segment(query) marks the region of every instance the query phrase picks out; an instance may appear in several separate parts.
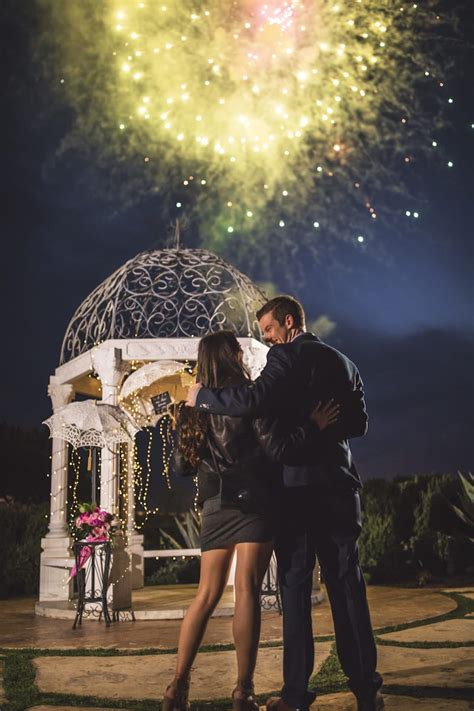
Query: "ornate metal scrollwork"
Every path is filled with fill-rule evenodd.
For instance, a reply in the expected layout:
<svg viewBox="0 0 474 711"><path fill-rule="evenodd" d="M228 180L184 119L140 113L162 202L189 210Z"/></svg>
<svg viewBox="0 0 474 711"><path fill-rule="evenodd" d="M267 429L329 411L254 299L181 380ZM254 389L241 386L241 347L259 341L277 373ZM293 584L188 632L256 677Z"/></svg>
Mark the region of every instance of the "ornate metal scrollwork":
<svg viewBox="0 0 474 711"><path fill-rule="evenodd" d="M262 584L260 596L262 610L277 610L281 616L282 612L281 599L278 578L278 573L276 556L274 552L273 553L269 565Z"/></svg>
<svg viewBox="0 0 474 711"><path fill-rule="evenodd" d="M108 606L107 593L109 585L109 580L111 557L111 544L107 541L77 541L73 545L77 575L78 596L75 619L73 625L73 629L82 624L83 617L104 617L107 627L111 622ZM85 565L81 558L81 552L88 547L90 556Z"/></svg>
<svg viewBox="0 0 474 711"><path fill-rule="evenodd" d="M130 260L92 291L76 311L67 329L62 346L61 364L85 352L99 343L110 339L201 337L207 333L224 328L232 329L240 337L259 336L255 312L265 301L264 294L243 274L224 260L205 249L179 249L148 250Z"/></svg>

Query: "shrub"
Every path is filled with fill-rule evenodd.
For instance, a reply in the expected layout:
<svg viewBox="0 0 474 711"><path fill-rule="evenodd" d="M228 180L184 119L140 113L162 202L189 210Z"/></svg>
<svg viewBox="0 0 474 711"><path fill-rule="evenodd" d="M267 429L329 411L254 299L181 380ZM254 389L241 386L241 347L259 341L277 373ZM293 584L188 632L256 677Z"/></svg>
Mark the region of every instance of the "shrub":
<svg viewBox="0 0 474 711"><path fill-rule="evenodd" d="M361 563L371 582L386 582L416 577L420 581L428 581L434 578L472 572L472 562L474 558L474 543L468 539L468 527L457 517L453 506L459 499L459 485L455 478L449 475L433 475L429 476L417 476L407 479L397 479L392 482L381 480L370 480L362 491L362 502L364 514L364 524L359 544Z"/></svg>
<svg viewBox="0 0 474 711"><path fill-rule="evenodd" d="M0 537L0 568L2 572L0 579L0 597L4 597L16 595L32 595L37 593L39 588L39 573L41 546L41 538L46 534L48 526L49 508L48 504L41 504L1 503L0 508L0 529L3 533Z"/></svg>
<svg viewBox="0 0 474 711"><path fill-rule="evenodd" d="M407 564L407 556L395 533L393 514L368 512L364 516L364 521L361 535L359 541L360 559L361 565L366 573L368 580L373 583L391 581L405 578L409 570Z"/></svg>
<svg viewBox="0 0 474 711"><path fill-rule="evenodd" d="M197 583L199 581L200 561L199 557L187 558L177 557L176 559L170 558L165 558L159 559L157 569L145 578L145 585L155 585L178 584L178 583L187 584Z"/></svg>
<svg viewBox="0 0 474 711"><path fill-rule="evenodd" d="M458 506L453 504L452 507L457 516L465 525L471 536L474 532L474 476L471 472L464 476L461 472L458 472L460 485L459 490L459 495Z"/></svg>
<svg viewBox="0 0 474 711"><path fill-rule="evenodd" d="M146 574L145 585L189 583L197 583L199 579L200 562L199 558L183 558L179 554L180 548L199 548L200 518L196 511L192 509L180 514L168 516L168 531L161 525L157 530L159 534L159 548L176 548L176 557L160 558L156 561L149 560L148 569L152 568L152 572Z"/></svg>

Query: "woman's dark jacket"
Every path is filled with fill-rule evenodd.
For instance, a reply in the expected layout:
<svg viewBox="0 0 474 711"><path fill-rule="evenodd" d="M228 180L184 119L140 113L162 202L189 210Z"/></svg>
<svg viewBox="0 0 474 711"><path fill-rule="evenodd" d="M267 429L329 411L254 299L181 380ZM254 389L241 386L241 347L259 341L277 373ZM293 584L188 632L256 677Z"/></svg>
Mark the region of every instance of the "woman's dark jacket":
<svg viewBox="0 0 474 711"><path fill-rule="evenodd" d="M310 423L297 429L292 433L284 435L278 432L278 423L267 418L235 417L207 414L209 419L207 444L202 454L200 462L196 471L188 465L179 448L175 446L170 465L171 471L182 476L198 476L198 501L201 505L206 500L218 494L220 487L220 479L214 464L214 459L221 475L225 478L226 470L242 468L247 473L246 484L249 470L268 486L269 497L280 488L281 474L280 464L292 464L298 463L303 448L317 431L317 425ZM174 441L179 442L179 420Z"/></svg>

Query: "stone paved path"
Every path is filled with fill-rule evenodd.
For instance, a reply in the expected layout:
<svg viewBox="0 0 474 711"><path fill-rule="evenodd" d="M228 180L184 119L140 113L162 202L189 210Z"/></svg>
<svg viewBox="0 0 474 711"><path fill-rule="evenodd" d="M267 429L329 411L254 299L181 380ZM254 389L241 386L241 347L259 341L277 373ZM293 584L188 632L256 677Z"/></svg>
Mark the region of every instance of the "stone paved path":
<svg viewBox="0 0 474 711"><path fill-rule="evenodd" d="M446 621L435 619L456 609L456 602L439 591L385 588L371 591L374 626L385 629L396 624L410 622L410 628L402 630L388 630L379 637L384 643L378 645L379 668L385 679L385 710L391 711L474 711L474 620L466 617L461 612ZM73 633L59 630L57 622L49 620L56 630L49 630L48 638L53 641L49 655L34 657L35 681L40 694L72 694L78 698L77 706L30 706L37 711L68 711L80 705L84 711L100 711L81 706L81 698L92 693L113 711L115 705L121 699L123 708L132 700L134 709L140 708L139 701L151 703L158 710L163 691L173 673L175 653L133 655L129 653L119 656L112 650L104 656L93 655L63 656L59 647L60 639L69 644ZM228 698L236 675L235 651L215 650L198 654L192 678L192 699L196 701ZM268 646L276 638L280 621L266 617L255 682L257 692L265 695L275 691L281 686L282 649L280 644ZM355 698L347 692L320 696L312 706L312 711L355 711ZM87 639L91 647L91 631L97 632L93 639L103 650L111 647L106 631L96 623L90 623L84 638L80 638L79 650ZM315 610L316 632L331 629L330 611L327 602ZM227 641L230 621L212 620L208 643L222 633L221 641ZM316 673L328 658L334 643L330 641L317 642ZM175 646L178 626L167 622L165 639L169 650ZM114 640L138 630L134 625L120 624L114 629ZM427 698L414 698L409 694L422 687ZM474 601L472 587L462 591L467 600ZM140 641L148 641L149 631L139 630ZM157 650L164 646L163 636L152 645ZM438 698L437 689L445 697L451 694L453 698ZM439 646L447 642L455 643L453 647ZM434 618L432 622L424 623L427 618ZM212 711L212 702L207 708Z"/></svg>
<svg viewBox="0 0 474 711"><path fill-rule="evenodd" d="M472 711L473 706L469 701L431 698L425 699L417 699L413 697L401 696L391 696L385 695L385 711ZM354 701L351 694L343 694L339 693L322 697L311 706L311 711L354 711ZM54 706L43 705L31 707L27 711L71 711L78 707L64 706ZM83 711L104 711L96 707L81 707ZM117 709L108 707L108 711L128 711L125 709ZM265 706L261 706L261 711L264 711Z"/></svg>
<svg viewBox="0 0 474 711"><path fill-rule="evenodd" d="M399 647L379 646L378 650L379 668L384 677L385 685L395 685L421 687L461 688L472 687L474 696L474 647L416 649Z"/></svg>
<svg viewBox="0 0 474 711"><path fill-rule="evenodd" d="M34 660L37 671L36 683L41 691L47 693L62 693L67 688L69 693L80 695L88 695L92 687L96 696L112 699L161 699L163 691L174 675L175 655L163 654L157 655L110 657L68 657L62 658L58 664L58 657L41 657ZM230 696L237 674L235 651L200 653L193 669L192 682L192 698L199 699L223 698ZM255 680L256 690L260 693L271 693L281 685L282 648L265 648L260 650ZM329 655L332 643L319 644L316 666L316 672Z"/></svg>
<svg viewBox="0 0 474 711"><path fill-rule="evenodd" d="M25 599L0 601L0 648L16 648L21 647L74 649L96 647L114 649L168 649L176 646L181 620L122 622L108 628L94 621L85 621L81 629L71 630L71 621L48 619L35 616L34 611L35 599ZM385 587L368 587L368 595L374 629L389 627L451 612L457 607L455 601L432 590ZM210 621L204 642L208 644L231 643L232 638L230 618L215 618ZM329 606L327 599L323 604L315 606L312 613L314 635L333 635L334 631ZM281 618L276 612L265 612L262 621L262 639L268 641L282 639ZM142 604L149 604L154 588L146 588L142 591L134 591L134 599L143 596Z"/></svg>
<svg viewBox="0 0 474 711"><path fill-rule="evenodd" d="M435 698L418 699L413 697L389 695L385 694L384 697L385 704L384 711L472 711L473 705L468 701L453 699L439 699ZM354 699L351 693L340 693L322 697L311 706L311 711L355 711Z"/></svg>
<svg viewBox="0 0 474 711"><path fill-rule="evenodd" d="M381 639L389 641L410 642L460 642L458 643L472 642L474 638L474 624L466 623L466 617L461 618L408 629L381 635Z"/></svg>
<svg viewBox="0 0 474 711"><path fill-rule="evenodd" d="M36 682L42 693L67 693L88 696L94 688L94 695L108 699L159 699L173 675L175 658L173 654L126 657L63 657L58 662L58 657L41 657L34 660L37 671ZM379 650L379 668L387 685L414 686L424 686L436 688L473 688L474 699L474 677L473 648L437 649L416 649L382 646ZM198 654L192 678L192 699L201 700L229 697L236 675L235 653L228 652ZM268 648L260 651L255 681L257 693L271 693L281 686L282 648ZM321 643L318 647L316 673L329 654L331 643Z"/></svg>

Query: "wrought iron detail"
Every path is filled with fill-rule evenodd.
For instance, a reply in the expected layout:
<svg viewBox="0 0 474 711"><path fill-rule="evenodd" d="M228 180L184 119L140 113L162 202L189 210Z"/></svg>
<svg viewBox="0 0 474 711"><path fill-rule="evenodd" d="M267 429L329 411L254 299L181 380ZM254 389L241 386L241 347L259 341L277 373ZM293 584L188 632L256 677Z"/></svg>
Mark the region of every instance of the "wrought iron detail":
<svg viewBox="0 0 474 711"><path fill-rule="evenodd" d="M131 608L126 610L113 610L112 619L113 622L128 621L136 622L136 620L134 612Z"/></svg>
<svg viewBox="0 0 474 711"><path fill-rule="evenodd" d="M272 610L276 609L281 616L282 610L278 578L277 562L275 553L273 553L266 573L262 584L261 593L261 607L265 610Z"/></svg>
<svg viewBox="0 0 474 711"><path fill-rule="evenodd" d="M181 249L146 250L130 260L92 291L76 311L66 330L61 353L61 365L103 341L110 339L200 337L207 333L225 328L233 330L237 336L248 337L259 335L255 312L265 301L264 293L246 276L226 261L209 251L201 249Z"/></svg>
<svg viewBox="0 0 474 711"><path fill-rule="evenodd" d="M91 615L95 617L103 615L107 626L111 625L111 620L108 608L107 591L109 584L109 580L111 557L111 546L109 542L86 541L80 541L73 544L77 574L78 599L75 619L73 625L73 629L82 624L82 619ZM90 556L85 565L81 568L81 551L88 546L90 550Z"/></svg>

